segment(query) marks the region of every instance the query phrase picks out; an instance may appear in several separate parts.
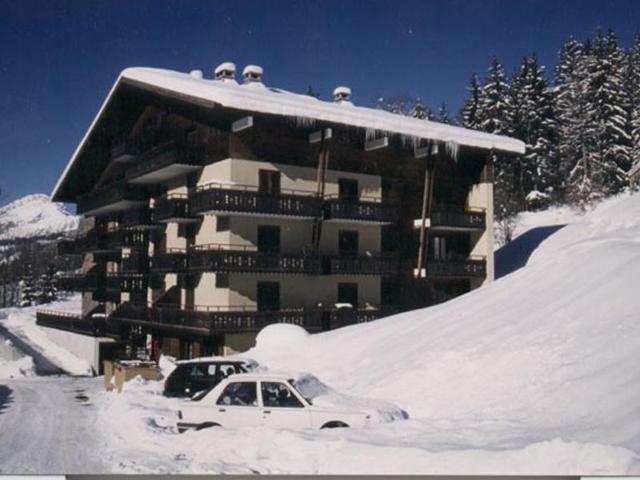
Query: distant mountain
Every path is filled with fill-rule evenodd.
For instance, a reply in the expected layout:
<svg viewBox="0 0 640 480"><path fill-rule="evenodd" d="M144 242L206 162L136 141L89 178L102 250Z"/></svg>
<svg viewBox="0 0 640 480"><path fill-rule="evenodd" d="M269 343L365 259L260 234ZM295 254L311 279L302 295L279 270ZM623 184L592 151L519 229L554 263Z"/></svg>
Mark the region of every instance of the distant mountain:
<svg viewBox="0 0 640 480"><path fill-rule="evenodd" d="M5 206L0 208L0 244L6 244L21 240L52 239L66 235L78 227L79 217L68 212L62 204L52 202L46 194L32 194L14 201Z"/></svg>

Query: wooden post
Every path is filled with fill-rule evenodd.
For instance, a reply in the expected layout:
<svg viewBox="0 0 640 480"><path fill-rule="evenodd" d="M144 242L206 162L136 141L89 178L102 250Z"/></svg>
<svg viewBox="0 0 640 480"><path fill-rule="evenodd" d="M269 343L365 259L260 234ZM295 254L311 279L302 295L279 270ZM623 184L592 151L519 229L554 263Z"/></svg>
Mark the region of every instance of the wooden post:
<svg viewBox="0 0 640 480"><path fill-rule="evenodd" d="M317 183L317 190L316 192L321 204L317 216L314 220L312 236L312 246L314 251L318 252L322 231L322 217L323 213L322 208L322 199L323 201L325 191L329 157L328 141L331 136L331 131L328 129L323 129L321 135L320 148L318 160Z"/></svg>
<svg viewBox="0 0 640 480"><path fill-rule="evenodd" d="M425 251L427 247L428 237L426 223L426 219L430 214L432 200L434 176L432 165L432 158L433 146L431 142L430 141L426 160L422 203L422 207L420 229L420 237L417 264L415 275L416 279L420 277L423 266L426 262L426 256Z"/></svg>

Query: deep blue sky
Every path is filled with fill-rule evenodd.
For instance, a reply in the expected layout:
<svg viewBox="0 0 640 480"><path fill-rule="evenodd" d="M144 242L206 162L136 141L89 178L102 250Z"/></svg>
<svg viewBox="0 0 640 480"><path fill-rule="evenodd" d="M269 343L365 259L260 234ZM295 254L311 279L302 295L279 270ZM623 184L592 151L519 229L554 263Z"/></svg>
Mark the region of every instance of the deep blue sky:
<svg viewBox="0 0 640 480"><path fill-rule="evenodd" d="M4 190L0 204L32 192L49 193L121 69L130 66L149 66L188 71L198 67L208 76L220 61L234 61L240 69L249 62L264 66L266 84L304 93L310 84L327 99L336 85L350 85L355 104L372 105L377 96L419 96L435 109L444 100L452 111L460 109L471 72L484 75L491 56L496 54L510 73L522 57L535 49L544 65L554 66L558 48L571 35L581 39L594 34L598 27L614 29L625 46L629 45L635 31L640 30L640 0L547 0L297 1L286 0L198 1L88 1L0 1L0 185Z"/></svg>

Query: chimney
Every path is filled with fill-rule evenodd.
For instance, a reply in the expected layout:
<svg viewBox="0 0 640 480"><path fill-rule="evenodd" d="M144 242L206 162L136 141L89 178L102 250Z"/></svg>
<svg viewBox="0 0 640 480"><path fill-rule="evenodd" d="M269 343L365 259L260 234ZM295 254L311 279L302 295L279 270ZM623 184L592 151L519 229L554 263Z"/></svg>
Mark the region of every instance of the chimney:
<svg viewBox="0 0 640 480"><path fill-rule="evenodd" d="M227 82L231 81L235 81L235 77L236 67L234 63L230 62L224 62L217 66L214 71L214 79Z"/></svg>
<svg viewBox="0 0 640 480"><path fill-rule="evenodd" d="M255 65L248 65L243 69L244 84L257 83L261 83L262 81L263 70L262 67Z"/></svg>
<svg viewBox="0 0 640 480"><path fill-rule="evenodd" d="M193 70L189 72L189 75L194 78L201 79L203 78L203 74L202 70Z"/></svg>
<svg viewBox="0 0 640 480"><path fill-rule="evenodd" d="M338 86L334 91L334 102L339 103L351 103L350 99L351 91L350 87L342 86Z"/></svg>

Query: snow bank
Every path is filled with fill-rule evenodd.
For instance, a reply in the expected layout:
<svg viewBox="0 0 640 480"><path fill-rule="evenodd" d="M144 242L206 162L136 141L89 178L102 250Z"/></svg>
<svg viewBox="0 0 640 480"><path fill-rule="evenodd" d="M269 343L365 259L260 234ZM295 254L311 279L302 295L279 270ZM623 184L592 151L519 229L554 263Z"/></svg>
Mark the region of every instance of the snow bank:
<svg viewBox="0 0 640 480"><path fill-rule="evenodd" d="M10 361L0 359L0 379L11 379L35 375L33 358L29 356L25 356L19 359Z"/></svg>
<svg viewBox="0 0 640 480"><path fill-rule="evenodd" d="M36 311L38 307L29 307L27 308L12 308L0 309L0 324L43 354L46 358L65 371L73 375L92 375L90 363L77 357L67 350L61 347L48 337L45 331L36 324ZM47 305L48 309L64 312L79 312L81 307L81 300L79 295L75 295L71 299L52 303Z"/></svg>

